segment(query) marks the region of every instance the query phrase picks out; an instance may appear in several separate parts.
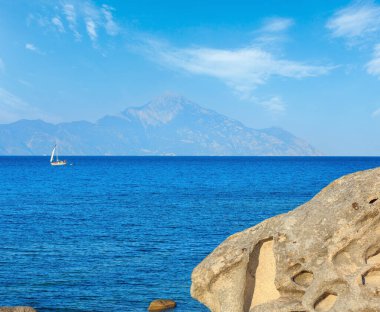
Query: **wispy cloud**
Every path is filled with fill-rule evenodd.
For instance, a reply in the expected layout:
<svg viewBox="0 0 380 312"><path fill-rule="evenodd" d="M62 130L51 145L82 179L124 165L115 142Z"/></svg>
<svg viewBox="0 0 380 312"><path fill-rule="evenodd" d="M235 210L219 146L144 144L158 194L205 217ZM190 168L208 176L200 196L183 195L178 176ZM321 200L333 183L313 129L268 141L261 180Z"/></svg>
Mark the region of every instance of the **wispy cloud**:
<svg viewBox="0 0 380 312"><path fill-rule="evenodd" d="M98 36L97 31L97 27L100 26L100 14L101 10L100 10L95 6L89 3L86 3L84 7L84 15L87 33L90 39L94 42L96 41Z"/></svg>
<svg viewBox="0 0 380 312"><path fill-rule="evenodd" d="M26 43L25 45L25 49L26 49L32 52L39 54L42 54L40 55L44 54L41 50L37 48L34 44L30 43Z"/></svg>
<svg viewBox="0 0 380 312"><path fill-rule="evenodd" d="M114 36L118 34L120 30L119 27L114 20L112 12L115 9L107 5L103 5L102 8L102 12L105 19L105 23L104 26L108 34Z"/></svg>
<svg viewBox="0 0 380 312"><path fill-rule="evenodd" d="M4 73L5 69L5 65L1 57L0 60L0 73Z"/></svg>
<svg viewBox="0 0 380 312"><path fill-rule="evenodd" d="M99 7L89 2L84 6L84 12L86 27L87 32L91 40L94 42L98 39L98 33L97 29L104 29L108 35L114 36L119 33L119 27L114 20L112 12L114 8L107 5L102 5L102 7Z"/></svg>
<svg viewBox="0 0 380 312"><path fill-rule="evenodd" d="M266 109L274 113L280 113L285 111L286 107L286 106L282 98L278 96L274 96L266 100L260 102L260 106L261 105Z"/></svg>
<svg viewBox="0 0 380 312"><path fill-rule="evenodd" d="M113 16L114 8L110 6L106 5L99 6L89 0L85 2L64 2L62 5L62 10L61 15L64 15L65 19L68 24L68 27L74 35L74 36L79 42L82 38L83 26L84 24L84 29L95 47L102 29L106 34L112 36L119 35L120 29ZM54 21L52 20L53 24L57 27L58 31L64 30L64 25L57 15Z"/></svg>
<svg viewBox="0 0 380 312"><path fill-rule="evenodd" d="M32 85L30 82L23 79L18 79L18 82L23 85L27 87L31 87Z"/></svg>
<svg viewBox="0 0 380 312"><path fill-rule="evenodd" d="M26 21L28 26L29 26L35 23L36 24L40 27L49 27L50 23L49 19L45 16L42 15L38 13L30 13L27 17Z"/></svg>
<svg viewBox="0 0 380 312"><path fill-rule="evenodd" d="M333 37L339 37L345 39L349 46L359 46L361 48L370 46L380 39L380 5L379 5L372 1L368 0L369 1L357 1L338 11L329 20L325 26L330 30ZM368 74L375 76L380 78L380 44L378 44L373 47L373 54L371 60L365 64L365 68Z"/></svg>
<svg viewBox="0 0 380 312"><path fill-rule="evenodd" d="M347 39L350 45L356 44L362 40L365 40L372 35L376 35L380 29L380 6L370 1L357 1L352 4L336 12L327 22L326 27L330 30L333 37L339 37Z"/></svg>
<svg viewBox="0 0 380 312"><path fill-rule="evenodd" d="M54 17L53 17L51 21L53 25L55 25L58 31L62 33L65 32L65 29L63 24L60 18L56 16Z"/></svg>
<svg viewBox="0 0 380 312"><path fill-rule="evenodd" d="M76 10L73 4L68 3L64 3L66 4L63 4L63 14L64 14L69 26L69 27L73 33L75 38L77 41L81 40L81 36L77 29L77 15Z"/></svg>
<svg viewBox="0 0 380 312"><path fill-rule="evenodd" d="M97 38L96 25L93 19L89 18L87 18L86 21L86 26L87 32L89 36L92 41L96 41Z"/></svg>
<svg viewBox="0 0 380 312"><path fill-rule="evenodd" d="M262 46L271 47L277 46L287 40L288 36L287 31L295 24L294 20L290 18L280 17L275 17L273 18L269 18L265 19L262 25L258 30L254 31L255 36L254 41L257 44Z"/></svg>
<svg viewBox="0 0 380 312"><path fill-rule="evenodd" d="M33 107L23 100L17 96L3 88L0 88L0 123L12 122L24 118L34 119L38 118L45 117L43 113L39 110Z"/></svg>
<svg viewBox="0 0 380 312"><path fill-rule="evenodd" d="M75 26L76 24L76 12L73 4L67 3L65 4L63 4L63 10L67 20L69 22L70 26Z"/></svg>
<svg viewBox="0 0 380 312"><path fill-rule="evenodd" d="M231 88L242 98L249 99L252 95L252 91L260 85L264 84L270 79L274 77L282 77L300 79L310 77L314 77L327 74L334 67L328 66L310 65L303 62L289 60L279 57L259 47L254 46L238 49L217 49L204 47L188 48L177 48L156 40L149 39L144 42L142 49L152 60L173 69L179 70L193 74L209 76L218 79L223 82Z"/></svg>
<svg viewBox="0 0 380 312"><path fill-rule="evenodd" d="M268 19L265 21L263 26L261 29L262 32L279 32L284 31L290 28L294 23L293 19L288 18L276 17L277 18L272 18Z"/></svg>
<svg viewBox="0 0 380 312"><path fill-rule="evenodd" d="M372 117L379 117L380 115L380 108L376 110L372 113Z"/></svg>
<svg viewBox="0 0 380 312"><path fill-rule="evenodd" d="M366 64L366 69L368 73L377 77L380 78L380 44L377 44L374 49L373 56L371 60L371 61Z"/></svg>

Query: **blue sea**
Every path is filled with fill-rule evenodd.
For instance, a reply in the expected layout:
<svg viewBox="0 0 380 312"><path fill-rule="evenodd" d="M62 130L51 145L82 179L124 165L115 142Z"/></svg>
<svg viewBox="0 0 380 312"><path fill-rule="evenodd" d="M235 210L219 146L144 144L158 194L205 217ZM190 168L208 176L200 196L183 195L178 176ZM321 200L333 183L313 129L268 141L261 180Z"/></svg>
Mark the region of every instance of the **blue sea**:
<svg viewBox="0 0 380 312"><path fill-rule="evenodd" d="M354 157L67 157L72 166L50 167L48 157L0 157L0 305L30 305L41 311L146 311L150 301L157 298L171 298L178 302L177 312L208 311L189 295L191 270L229 235L255 225L265 219L290 210L312 198L319 190L335 179L345 174L380 166L380 158Z"/></svg>

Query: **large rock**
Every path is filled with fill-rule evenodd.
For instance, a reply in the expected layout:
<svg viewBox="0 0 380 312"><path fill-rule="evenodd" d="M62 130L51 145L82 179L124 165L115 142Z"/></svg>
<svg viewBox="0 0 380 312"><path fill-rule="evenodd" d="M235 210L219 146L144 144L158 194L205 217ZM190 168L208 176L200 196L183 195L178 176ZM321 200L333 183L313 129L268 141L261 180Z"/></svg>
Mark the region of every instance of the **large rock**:
<svg viewBox="0 0 380 312"><path fill-rule="evenodd" d="M193 270L191 295L207 306L212 312L309 312L313 311L348 312L380 312L380 168L349 175L334 181L307 203L288 213L274 217L244 231L231 236L218 247Z"/></svg>

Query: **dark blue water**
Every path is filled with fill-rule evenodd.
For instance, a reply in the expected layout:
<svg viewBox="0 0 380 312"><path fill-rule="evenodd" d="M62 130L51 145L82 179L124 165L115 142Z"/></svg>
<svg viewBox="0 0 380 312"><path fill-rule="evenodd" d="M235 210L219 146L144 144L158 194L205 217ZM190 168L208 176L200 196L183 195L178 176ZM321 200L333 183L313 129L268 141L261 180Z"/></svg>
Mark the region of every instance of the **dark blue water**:
<svg viewBox="0 0 380 312"><path fill-rule="evenodd" d="M308 200L331 181L346 173L380 166L380 158L330 158L204 157L72 157L73 166L50 167L47 157L0 157L0 305L31 305L42 311L144 311L152 299L165 297L178 301L177 311L208 311L189 296L191 270L229 235L254 225L267 218L287 211Z"/></svg>

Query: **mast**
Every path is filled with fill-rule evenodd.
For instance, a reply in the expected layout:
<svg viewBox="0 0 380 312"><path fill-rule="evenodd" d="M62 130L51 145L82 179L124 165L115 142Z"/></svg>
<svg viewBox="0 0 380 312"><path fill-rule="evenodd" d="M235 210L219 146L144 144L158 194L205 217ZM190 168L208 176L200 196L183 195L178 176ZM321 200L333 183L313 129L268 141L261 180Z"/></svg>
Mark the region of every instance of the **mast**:
<svg viewBox="0 0 380 312"><path fill-rule="evenodd" d="M54 155L56 149L56 145L55 145L52 151L50 161L51 163L53 161Z"/></svg>

